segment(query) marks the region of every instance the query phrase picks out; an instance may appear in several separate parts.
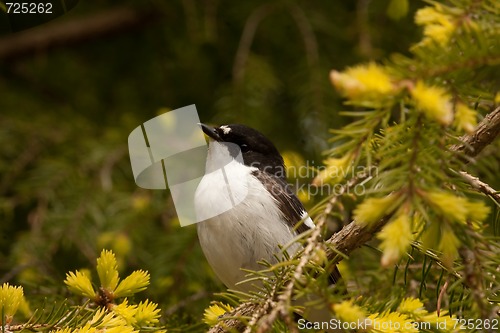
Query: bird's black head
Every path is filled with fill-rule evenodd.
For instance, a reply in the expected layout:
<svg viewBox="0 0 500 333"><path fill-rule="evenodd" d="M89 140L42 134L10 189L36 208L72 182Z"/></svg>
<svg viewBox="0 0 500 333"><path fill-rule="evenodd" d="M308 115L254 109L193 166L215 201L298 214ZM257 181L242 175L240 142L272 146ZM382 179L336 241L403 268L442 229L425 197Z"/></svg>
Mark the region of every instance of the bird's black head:
<svg viewBox="0 0 500 333"><path fill-rule="evenodd" d="M247 126L239 124L235 124L223 125L215 128L204 124L200 124L205 134L214 140L220 142L227 142L235 144L240 148L245 165L255 167L262 171L267 172L281 178L286 178L284 162L282 157L272 142L260 132Z"/></svg>

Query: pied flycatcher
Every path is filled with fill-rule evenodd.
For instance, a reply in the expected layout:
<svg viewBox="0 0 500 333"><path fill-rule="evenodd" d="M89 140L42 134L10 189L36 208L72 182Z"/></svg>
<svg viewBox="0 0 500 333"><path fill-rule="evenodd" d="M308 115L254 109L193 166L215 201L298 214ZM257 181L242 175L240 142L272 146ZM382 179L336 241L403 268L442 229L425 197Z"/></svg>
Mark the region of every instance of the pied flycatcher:
<svg viewBox="0 0 500 333"><path fill-rule="evenodd" d="M245 278L245 273L242 268L256 271L263 268L256 262L263 260L273 263L277 262L276 256L280 257L283 250L279 248L289 243L299 234L314 227L314 223L308 215L300 201L287 184L283 158L270 140L256 130L241 124L224 125L214 128L200 123L203 132L210 138L206 166L206 172L197 188L195 196L195 207L198 219L197 228L200 243L207 260L219 278L229 288L248 292L251 286L247 284L236 284ZM241 195L242 200L222 213L220 208L221 204L228 201L227 194L235 196ZM292 256L302 247L299 243L294 243L285 250ZM336 268L330 276L333 284L340 279L340 274ZM224 165L225 181L213 171L218 170ZM235 158L241 152L242 159Z"/></svg>

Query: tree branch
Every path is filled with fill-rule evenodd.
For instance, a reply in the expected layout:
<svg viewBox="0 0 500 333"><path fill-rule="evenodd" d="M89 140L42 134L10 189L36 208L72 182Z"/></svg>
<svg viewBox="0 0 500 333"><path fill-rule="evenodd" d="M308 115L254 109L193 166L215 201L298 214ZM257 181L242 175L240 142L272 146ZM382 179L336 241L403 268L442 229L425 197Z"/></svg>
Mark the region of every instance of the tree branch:
<svg viewBox="0 0 500 333"><path fill-rule="evenodd" d="M137 9L126 7L120 7L86 17L63 21L57 20L53 22L45 24L35 28L9 35L0 39L0 60L10 59L13 60L24 56L28 56L58 46L69 45L95 38L123 32L152 22L154 18L159 17L158 13L151 10L142 11Z"/></svg>
<svg viewBox="0 0 500 333"><path fill-rule="evenodd" d="M331 236L331 238L326 241L327 245L334 248L338 251L347 255L370 240L371 240L375 233L379 231L390 219L392 215L389 215L369 226L362 226L354 222L354 221L345 226L338 232ZM329 260L340 261L341 257L337 257L337 252L329 250L327 254Z"/></svg>
<svg viewBox="0 0 500 333"><path fill-rule="evenodd" d="M475 157L500 134L500 107L497 107L496 109L487 115L472 134L462 136L459 140L463 143L454 145L449 150L460 152L464 152L469 157Z"/></svg>
<svg viewBox="0 0 500 333"><path fill-rule="evenodd" d="M490 197L494 200L499 204L500 204L500 193L494 189L488 184L481 181L479 178L469 174L467 172L461 171L460 170L459 175L468 183L475 189L480 192L481 192Z"/></svg>

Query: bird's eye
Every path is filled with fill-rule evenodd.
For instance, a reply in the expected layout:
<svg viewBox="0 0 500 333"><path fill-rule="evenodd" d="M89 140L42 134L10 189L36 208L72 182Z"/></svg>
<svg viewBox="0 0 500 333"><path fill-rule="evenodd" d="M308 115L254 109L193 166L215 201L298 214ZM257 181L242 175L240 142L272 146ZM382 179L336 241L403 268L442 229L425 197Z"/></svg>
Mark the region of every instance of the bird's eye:
<svg viewBox="0 0 500 333"><path fill-rule="evenodd" d="M242 152L243 153L248 152L250 150L248 145L246 144L240 144L240 148Z"/></svg>

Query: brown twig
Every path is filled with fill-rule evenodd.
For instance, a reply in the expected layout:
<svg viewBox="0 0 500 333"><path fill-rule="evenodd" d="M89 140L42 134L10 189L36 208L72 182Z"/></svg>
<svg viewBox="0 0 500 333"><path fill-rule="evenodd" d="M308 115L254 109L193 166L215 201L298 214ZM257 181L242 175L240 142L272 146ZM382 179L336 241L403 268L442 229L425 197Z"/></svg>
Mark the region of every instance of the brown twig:
<svg viewBox="0 0 500 333"><path fill-rule="evenodd" d="M471 187L480 192L488 196L494 200L499 204L500 204L500 192L494 189L488 184L483 182L477 177L471 175L464 171L460 171L459 174L465 181L471 185Z"/></svg>
<svg viewBox="0 0 500 333"><path fill-rule="evenodd" d="M449 150L465 153L466 156L471 157L475 157L500 134L500 107L497 108L488 114L480 123L472 134L463 136L459 139L462 143L452 146Z"/></svg>
<svg viewBox="0 0 500 333"><path fill-rule="evenodd" d="M246 63L254 37L260 22L274 11L277 7L275 3L267 3L260 6L252 12L245 24L243 32L238 47L232 71L233 79L236 84L240 83L244 76Z"/></svg>
<svg viewBox="0 0 500 333"><path fill-rule="evenodd" d="M362 226L354 222L351 223L345 226L338 232L325 242L329 245L329 246L346 255L350 254L351 252L360 247L373 238L373 237L390 219L393 215L387 215L382 219L368 226ZM327 254L330 261L332 260L336 262L340 261L341 257L337 256L337 252L333 251L329 251Z"/></svg>
<svg viewBox="0 0 500 333"><path fill-rule="evenodd" d="M295 4L290 4L288 7L290 14L294 20L301 35L304 43L305 52L307 61L309 67L317 67L319 60L319 54L316 36L310 23L301 7Z"/></svg>
<svg viewBox="0 0 500 333"><path fill-rule="evenodd" d="M46 324L36 324L32 325L22 324L17 324L19 325L14 325L6 326L6 332L13 332L27 330L32 330L49 329L47 328L54 329L58 329L58 327Z"/></svg>
<svg viewBox="0 0 500 333"><path fill-rule="evenodd" d="M150 10L142 11L137 9L126 7L120 7L86 17L63 21L58 20L40 26L35 28L13 34L6 37L0 38L0 60L17 60L21 57L35 54L41 51L45 51L53 47L78 43L87 40L127 31L152 22L154 18L158 18L158 12Z"/></svg>
<svg viewBox="0 0 500 333"><path fill-rule="evenodd" d="M439 294L436 307L437 316L439 317L440 316L441 306L443 298L446 293L449 284L449 280L447 279L441 289L439 293Z"/></svg>
<svg viewBox="0 0 500 333"><path fill-rule="evenodd" d="M356 22L358 33L358 46L362 55L368 58L373 58L373 49L372 40L371 36L372 30L369 25L369 14L370 0L358 0L356 4Z"/></svg>

